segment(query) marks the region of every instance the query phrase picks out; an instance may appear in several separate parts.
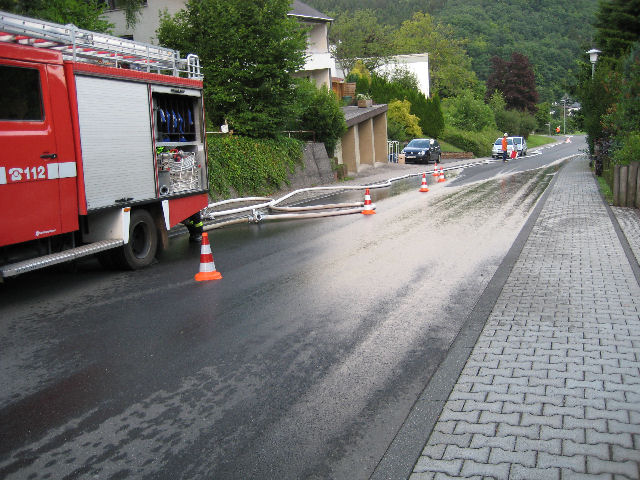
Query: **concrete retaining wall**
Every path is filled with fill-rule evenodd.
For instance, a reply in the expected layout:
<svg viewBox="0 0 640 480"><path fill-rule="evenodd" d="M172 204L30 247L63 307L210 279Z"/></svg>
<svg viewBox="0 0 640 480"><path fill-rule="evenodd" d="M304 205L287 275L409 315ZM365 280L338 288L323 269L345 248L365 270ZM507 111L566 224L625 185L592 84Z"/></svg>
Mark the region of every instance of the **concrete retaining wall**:
<svg viewBox="0 0 640 480"><path fill-rule="evenodd" d="M327 154L324 143L314 142L307 142L304 149L303 162L304 167L297 167L294 173L289 176L290 184L289 190L318 186L336 181L336 174L331 167L331 162Z"/></svg>

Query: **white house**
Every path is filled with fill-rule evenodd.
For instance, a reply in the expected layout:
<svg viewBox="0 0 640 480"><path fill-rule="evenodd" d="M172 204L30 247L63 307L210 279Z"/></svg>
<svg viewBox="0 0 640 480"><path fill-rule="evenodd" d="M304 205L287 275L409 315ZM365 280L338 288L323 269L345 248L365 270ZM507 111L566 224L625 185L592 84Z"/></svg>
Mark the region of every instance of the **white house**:
<svg viewBox="0 0 640 480"><path fill-rule="evenodd" d="M319 86L324 85L331 88L331 72L332 60L329 53L328 42L328 28L332 19L300 1L294 0L291 9L288 14L309 28L306 53L307 58L304 70L297 72L296 76L309 78ZM139 21L133 29L127 28L124 11L118 7L119 0L105 0L110 8L104 13L108 20L115 25L114 30L115 35L146 43L157 44L156 32L162 12L166 10L171 16L185 7L185 0L143 0L143 6Z"/></svg>
<svg viewBox="0 0 640 480"><path fill-rule="evenodd" d="M381 73L390 73L398 69L405 69L412 73L416 76L418 83L418 88L428 99L430 94L429 53L425 53L423 54L419 54L399 55L392 57L389 63L379 66L376 70Z"/></svg>
<svg viewBox="0 0 640 480"><path fill-rule="evenodd" d="M143 5L141 13L138 21L133 29L127 28L124 10L118 7L122 4L117 0L105 0L108 5L105 15L108 21L114 24L113 34L122 37L145 43L157 44L156 31L158 29L162 12L166 10L171 15L173 15L185 7L185 0L142 0Z"/></svg>
<svg viewBox="0 0 640 480"><path fill-rule="evenodd" d="M295 75L301 77L306 77L313 81L319 86L324 85L331 89L331 84L332 66L334 62L329 52L328 33L328 29L332 19L309 6L297 0L294 0L292 10L287 14L295 18L310 29L307 40L307 59L303 70Z"/></svg>

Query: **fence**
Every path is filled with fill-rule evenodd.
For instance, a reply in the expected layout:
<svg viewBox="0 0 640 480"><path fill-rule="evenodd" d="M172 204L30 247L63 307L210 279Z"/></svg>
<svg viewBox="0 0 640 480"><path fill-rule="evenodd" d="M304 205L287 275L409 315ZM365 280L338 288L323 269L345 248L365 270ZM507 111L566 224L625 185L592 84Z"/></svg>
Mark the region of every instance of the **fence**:
<svg viewBox="0 0 640 480"><path fill-rule="evenodd" d="M640 208L640 162L633 162L628 165L615 165L613 173L613 188L614 206Z"/></svg>

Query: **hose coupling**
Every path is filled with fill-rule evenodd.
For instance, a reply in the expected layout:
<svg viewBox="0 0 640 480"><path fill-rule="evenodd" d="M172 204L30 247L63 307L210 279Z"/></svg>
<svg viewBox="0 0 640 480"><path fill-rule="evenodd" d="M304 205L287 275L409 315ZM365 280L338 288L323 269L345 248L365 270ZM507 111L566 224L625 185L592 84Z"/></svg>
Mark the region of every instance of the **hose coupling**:
<svg viewBox="0 0 640 480"><path fill-rule="evenodd" d="M260 223L263 219L263 215L258 210L254 209L253 208L252 213L249 217L249 222L252 223Z"/></svg>

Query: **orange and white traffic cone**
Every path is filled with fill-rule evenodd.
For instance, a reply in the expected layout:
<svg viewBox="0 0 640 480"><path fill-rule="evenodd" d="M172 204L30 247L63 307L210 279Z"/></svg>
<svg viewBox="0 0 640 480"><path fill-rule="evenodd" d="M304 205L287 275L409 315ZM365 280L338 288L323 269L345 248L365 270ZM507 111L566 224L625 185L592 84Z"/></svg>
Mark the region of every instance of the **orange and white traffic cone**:
<svg viewBox="0 0 640 480"><path fill-rule="evenodd" d="M364 204L364 208L361 213L364 214L371 215L369 214L373 214L377 213L373 210L373 206L371 200L369 188L366 188L365 195Z"/></svg>
<svg viewBox="0 0 640 480"><path fill-rule="evenodd" d="M216 269L208 238L208 235L205 231L202 235L200 262L200 267L199 272L195 276L195 281L202 281L222 279L222 275Z"/></svg>
<svg viewBox="0 0 640 480"><path fill-rule="evenodd" d="M439 176L438 169L439 168L437 162L436 162L434 166L434 170L432 174L433 177L437 177Z"/></svg>
<svg viewBox="0 0 640 480"><path fill-rule="evenodd" d="M446 180L443 168L441 166L440 169L440 174L438 179L438 183L443 182L447 181Z"/></svg>
<svg viewBox="0 0 640 480"><path fill-rule="evenodd" d="M419 192L429 192L429 191L426 180L426 173L423 173L421 185L421 187L419 190Z"/></svg>

